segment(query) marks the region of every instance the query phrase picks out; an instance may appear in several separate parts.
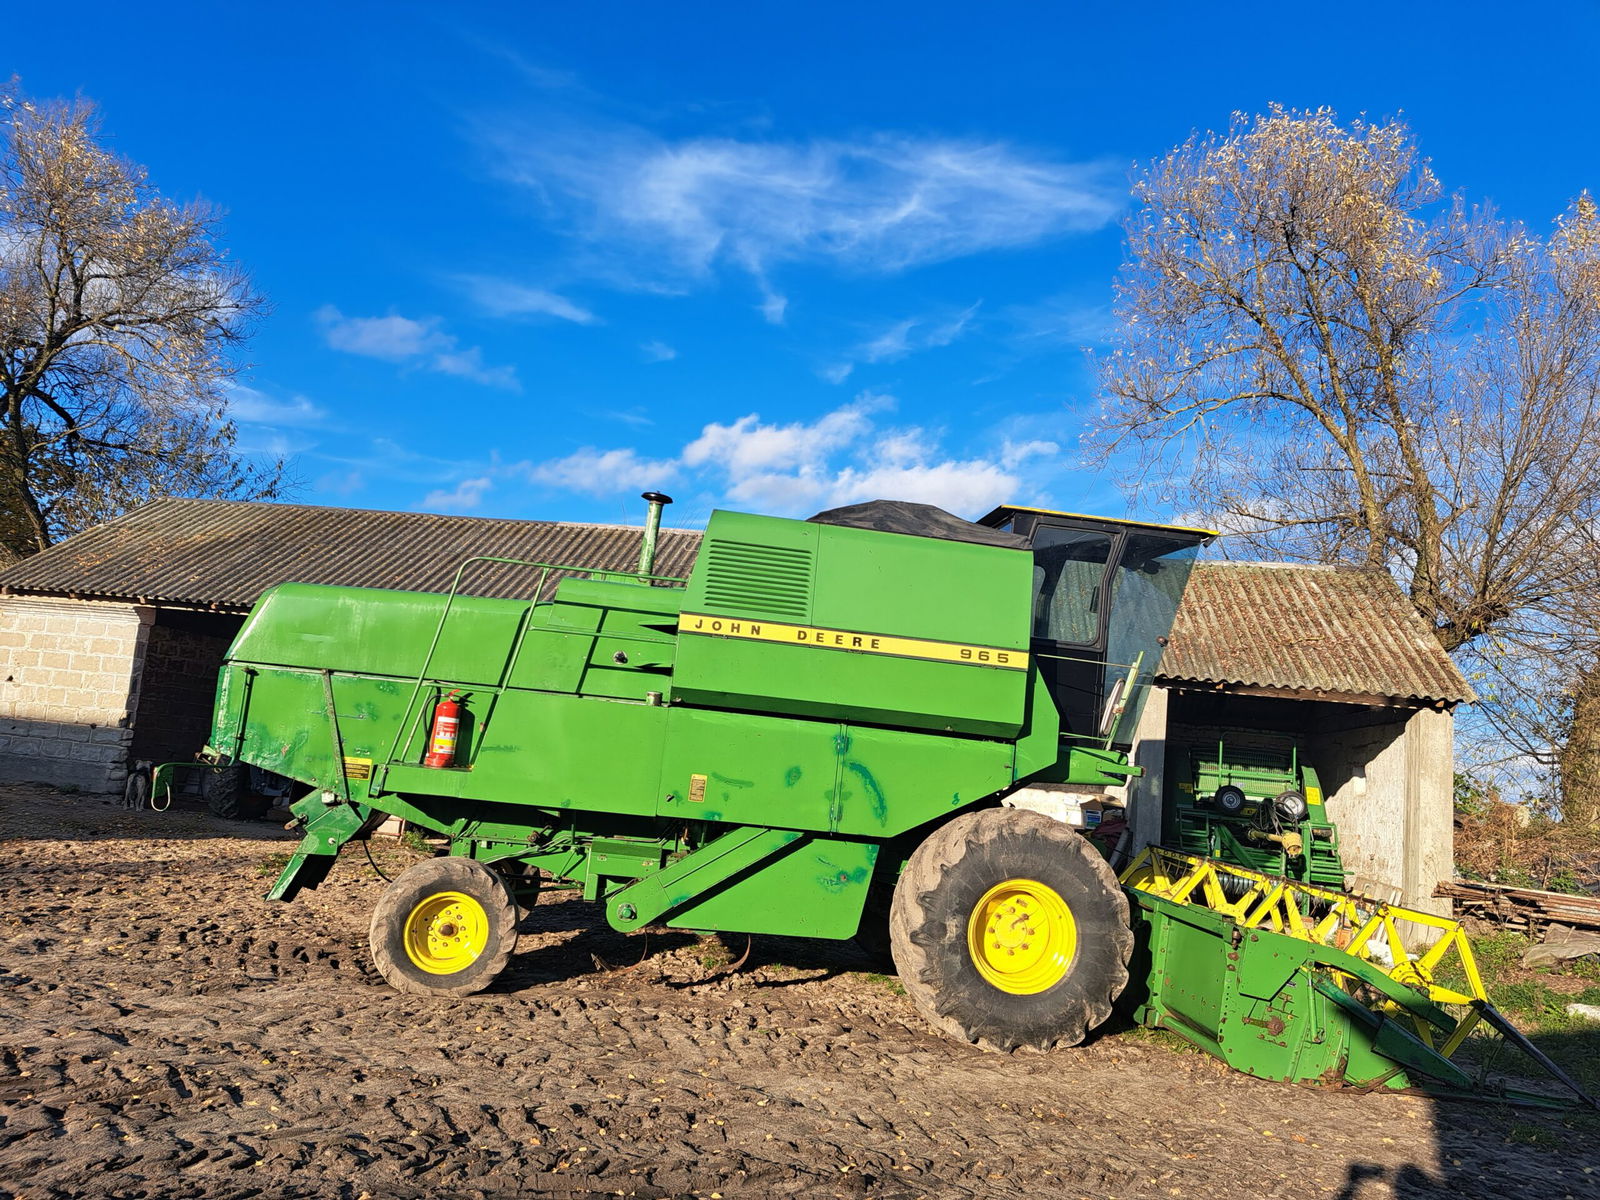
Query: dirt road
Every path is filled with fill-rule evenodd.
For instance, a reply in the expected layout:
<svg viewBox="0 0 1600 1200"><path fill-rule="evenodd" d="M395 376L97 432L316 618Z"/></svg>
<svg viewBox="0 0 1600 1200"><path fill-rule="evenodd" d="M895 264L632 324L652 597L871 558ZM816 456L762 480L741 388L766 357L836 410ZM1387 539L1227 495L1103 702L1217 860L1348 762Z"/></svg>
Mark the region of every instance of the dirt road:
<svg viewBox="0 0 1600 1200"><path fill-rule="evenodd" d="M1003 1057L948 1043L927 1031L895 988L846 946L758 938L745 965L729 970L745 940L597 931L597 906L550 897L526 923L512 967L490 993L443 1004L393 993L377 977L365 954L365 924L383 885L359 851L347 851L328 884L291 905L268 906L259 897L292 835L189 813L138 813L45 789L0 788L0 1196L253 1197L813 1196L872 1197L1497 1197L1600 1197L1600 1155L1558 1120L1398 1095L1373 1096L1261 1083L1137 1033L1105 1036L1073 1053ZM377 860L392 873L408 852L391 846Z"/></svg>

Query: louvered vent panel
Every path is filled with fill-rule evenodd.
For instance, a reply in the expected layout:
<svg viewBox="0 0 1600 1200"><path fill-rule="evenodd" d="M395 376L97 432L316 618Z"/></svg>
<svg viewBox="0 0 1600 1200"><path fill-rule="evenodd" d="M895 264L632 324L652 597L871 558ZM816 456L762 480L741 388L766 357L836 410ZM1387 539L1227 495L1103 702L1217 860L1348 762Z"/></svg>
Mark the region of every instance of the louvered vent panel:
<svg viewBox="0 0 1600 1200"><path fill-rule="evenodd" d="M706 605L714 609L737 609L772 617L808 618L811 587L812 553L807 550L716 540L709 543L705 593Z"/></svg>

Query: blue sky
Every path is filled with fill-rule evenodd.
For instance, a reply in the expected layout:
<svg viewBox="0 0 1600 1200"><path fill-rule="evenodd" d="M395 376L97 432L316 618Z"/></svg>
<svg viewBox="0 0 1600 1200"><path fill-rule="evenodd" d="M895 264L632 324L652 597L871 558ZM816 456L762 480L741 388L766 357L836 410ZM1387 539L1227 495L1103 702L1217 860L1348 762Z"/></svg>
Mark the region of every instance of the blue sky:
<svg viewBox="0 0 1600 1200"><path fill-rule="evenodd" d="M1084 350L1106 335L1130 166L1239 111L1330 105L1343 116L1405 114L1446 185L1541 229L1598 175L1593 88L1600 6L1552 5L801 5L84 5L11 11L0 66L34 96L84 94L100 104L107 133L171 197L203 196L227 209L227 244L274 306L252 341L233 407L245 447L290 454L304 502L562 519L636 522L646 486L677 496L671 524L701 524L714 505L797 515L874 496L929 500L971 517L1004 500L1118 514L1171 515L1078 462L1079 436L1095 406Z"/></svg>

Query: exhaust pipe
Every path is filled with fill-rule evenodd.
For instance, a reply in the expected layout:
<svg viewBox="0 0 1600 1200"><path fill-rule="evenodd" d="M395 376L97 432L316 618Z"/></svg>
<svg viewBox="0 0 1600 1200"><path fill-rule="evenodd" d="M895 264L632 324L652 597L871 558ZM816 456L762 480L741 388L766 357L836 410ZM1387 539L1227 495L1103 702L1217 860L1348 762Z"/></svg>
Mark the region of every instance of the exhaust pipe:
<svg viewBox="0 0 1600 1200"><path fill-rule="evenodd" d="M638 575L652 575L662 513L664 506L673 502L671 497L657 492L646 492L641 495L649 505L640 553Z"/></svg>

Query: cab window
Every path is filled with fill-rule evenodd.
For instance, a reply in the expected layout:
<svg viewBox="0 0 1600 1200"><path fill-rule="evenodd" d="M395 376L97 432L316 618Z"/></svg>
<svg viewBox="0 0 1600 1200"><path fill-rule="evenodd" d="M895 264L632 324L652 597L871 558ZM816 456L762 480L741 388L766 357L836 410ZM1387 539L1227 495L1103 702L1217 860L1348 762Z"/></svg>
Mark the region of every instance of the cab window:
<svg viewBox="0 0 1600 1200"><path fill-rule="evenodd" d="M1036 527L1034 539L1034 596L1033 637L1050 641L1083 645L1096 643L1100 629L1101 593L1111 549L1111 538L1103 533L1041 525Z"/></svg>

